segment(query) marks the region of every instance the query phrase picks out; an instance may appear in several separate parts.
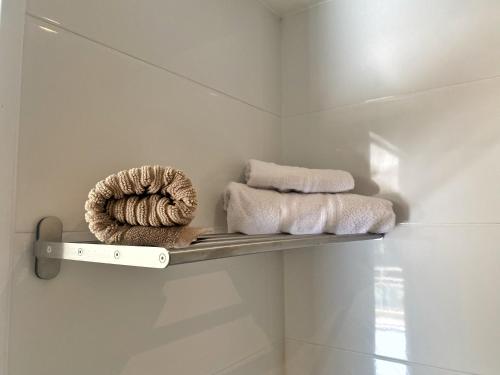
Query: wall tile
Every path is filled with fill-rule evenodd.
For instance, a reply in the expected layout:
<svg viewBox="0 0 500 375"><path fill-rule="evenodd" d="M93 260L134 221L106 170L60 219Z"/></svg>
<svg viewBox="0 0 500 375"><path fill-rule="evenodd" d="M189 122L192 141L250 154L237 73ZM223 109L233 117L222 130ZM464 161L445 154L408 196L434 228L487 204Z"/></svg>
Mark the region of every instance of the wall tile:
<svg viewBox="0 0 500 375"><path fill-rule="evenodd" d="M280 341L273 344L273 345L258 352L248 358L238 362L219 372L213 375L257 375L255 374L264 375L284 375L283 356L284 349L283 346L283 340Z"/></svg>
<svg viewBox="0 0 500 375"><path fill-rule="evenodd" d="M494 0L460 1L453 0L404 2L392 0L382 2L367 0L330 1L307 11L285 17L283 24L283 114L288 115L309 112L361 102L365 100L407 93L500 75L500 49L492 47L500 44L500 3Z"/></svg>
<svg viewBox="0 0 500 375"><path fill-rule="evenodd" d="M283 157L288 163L321 168L342 168L352 172L356 180L356 191L365 194L378 194L395 201L399 221L427 223L439 223L500 222L500 200L495 199L500 181L500 169L497 162L500 157L500 108L498 104L500 95L500 78L424 92L418 94L283 119Z"/></svg>
<svg viewBox="0 0 500 375"><path fill-rule="evenodd" d="M293 340L286 340L286 350L289 355L286 368L287 375L352 375L350 374L374 375L462 375L466 374L462 372L456 372L414 364L393 362L368 356L353 352L338 350L322 346L313 345Z"/></svg>
<svg viewBox="0 0 500 375"><path fill-rule="evenodd" d="M346 244L333 248L325 247L291 251L285 254L285 295L286 337L348 350L356 351L445 368L478 374L497 374L500 365L497 353L497 343L500 331L496 323L500 300L497 291L497 278L500 271L500 253L496 249L500 238L498 225L438 225L434 226L402 225L380 242Z"/></svg>
<svg viewBox="0 0 500 375"><path fill-rule="evenodd" d="M263 254L175 266L162 270L154 270L67 261L63 262L61 272L56 279L48 281L37 279L33 273L32 243L34 239L32 234L18 234L14 264L15 277L13 281L10 374L87 374L96 372L110 374L163 374L167 373L206 374L216 373L233 374L246 374L253 368L263 369L263 374L280 374L281 358L280 351L282 339L274 336L273 306L269 304L267 290L270 284L279 282L283 275L270 272L282 261L278 254Z"/></svg>
<svg viewBox="0 0 500 375"><path fill-rule="evenodd" d="M280 126L279 118L161 70L32 18L28 18L25 37L22 106L19 155L17 214L17 231L32 232L38 219L49 214L61 217L66 231L86 230L83 208L88 192L96 182L117 171L146 164L171 165L183 170L190 176L198 190L200 205L194 225L214 226L221 231L225 226L225 217L221 203L221 194L228 181L240 179L244 162L251 157L272 160L278 159Z"/></svg>
<svg viewBox="0 0 500 375"><path fill-rule="evenodd" d="M499 338L497 311L500 304L495 288L500 262L496 249L500 203L498 199L500 140L498 99L500 95L499 50L491 47L499 42L500 3L490 0L401 3L397 1L327 1L307 11L286 16L283 22L282 73L283 101L283 159L286 163L317 168L339 168L349 170L355 175L357 193L386 197L394 201L399 221L413 223L400 226L381 242L349 244L333 248L303 249L285 254L285 314L287 343L286 348L286 369L289 374L464 374L497 374L500 366L494 349Z"/></svg>
<svg viewBox="0 0 500 375"><path fill-rule="evenodd" d="M375 319L373 308L374 304L373 277L374 260L372 256L374 247L379 246L380 241L368 241L354 244L336 244L332 247L308 248L288 251L284 254L285 276L285 337L304 340L315 343L336 345L349 349L358 349L372 354L375 349L373 337L373 330Z"/></svg>
<svg viewBox="0 0 500 375"><path fill-rule="evenodd" d="M279 117L159 68L30 16L27 20L24 48L23 88L18 170L17 231L31 233L40 217L48 215L60 216L64 224L65 238L74 240L88 229L83 216L83 205L89 190L97 181L118 170L146 164L172 165L186 171L198 189L200 205L194 225L212 226L219 230L225 229L225 215L221 206L221 194L228 181L240 179L244 162L251 157L276 160L280 157L280 121ZM247 374L254 370L271 375L282 374L283 302L275 297L283 295L282 258L280 254L266 254L171 267L166 270L151 270L64 261L62 273L55 280L43 281L33 276L32 234L19 234L15 261L12 306L10 373L23 374L95 373L148 374L180 373L199 374Z"/></svg>
<svg viewBox="0 0 500 375"><path fill-rule="evenodd" d="M0 374L8 375L9 328L11 276L11 256L14 239L14 209L16 174L17 146L19 123L19 110L20 104L22 52L25 11L26 4L24 0L4 0L0 5L0 127L0 243L1 252L0 265Z"/></svg>
<svg viewBox="0 0 500 375"><path fill-rule="evenodd" d="M134 0L92 1L69 0L29 0L29 13L55 21L64 27L84 36L108 45L216 89L271 112L280 114L280 23L278 18L257 0L182 0L151 0L138 2Z"/></svg>
<svg viewBox="0 0 500 375"><path fill-rule="evenodd" d="M284 277L283 279L284 271L284 261L283 256L284 252L273 253L273 257L269 257L271 261L266 262L265 266L268 271L267 291L269 300L270 312L270 318L272 330L272 334L276 341L282 341L284 336L284 328L285 324L284 319Z"/></svg>

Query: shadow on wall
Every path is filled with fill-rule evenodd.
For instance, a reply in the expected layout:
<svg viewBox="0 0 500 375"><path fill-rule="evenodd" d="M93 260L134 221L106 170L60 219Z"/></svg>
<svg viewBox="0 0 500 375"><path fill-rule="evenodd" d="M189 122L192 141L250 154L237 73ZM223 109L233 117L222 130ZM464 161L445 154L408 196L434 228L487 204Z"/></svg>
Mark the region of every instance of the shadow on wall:
<svg viewBox="0 0 500 375"><path fill-rule="evenodd" d="M436 222L446 222L451 215L430 214L427 206L458 207L463 203L463 194L473 191L461 178L465 169L474 169L474 177L485 173L476 166L498 145L500 130L493 118L497 117L498 88L487 84L487 78L498 78L491 50L486 44L474 42L487 40L494 32L494 6L465 4L453 6L448 2L432 7L416 2L409 4L392 1L382 5L377 2L359 2L339 1L329 2L304 14L290 17L288 48L293 62L285 65L285 83L300 85L300 93L290 90L289 104L285 94L285 105L301 104L297 116L293 107L285 120L285 136L288 140L287 162L312 167L349 169L356 176L357 192L369 195L377 194L394 201L398 222L419 220L423 217ZM466 213L461 221L470 221ZM481 131L477 130L477 123L481 123ZM450 195L445 191L451 184Z"/></svg>
<svg viewBox="0 0 500 375"><path fill-rule="evenodd" d="M400 187L401 160L404 156L399 148L374 132L366 132L362 129L354 130L345 138L339 134L338 138L333 141L334 148L332 149L332 138L327 134L321 137L315 138L319 143L316 147L310 147L300 150L300 155L292 158L291 162L301 166L313 168L335 168L347 170L352 173L355 179L355 186L354 193L371 196L378 196L389 200L393 202L397 223L408 221L410 215L409 206L404 197L399 193Z"/></svg>
<svg viewBox="0 0 500 375"><path fill-rule="evenodd" d="M16 263L14 273L11 356L10 370L19 375L32 374L35 368L38 374L114 374L163 374L168 373L213 374L237 374L253 365L266 373L276 364L271 359L277 341L273 334L268 279L269 267L262 266L272 261L258 256L218 261L209 261L196 264L176 266L163 270L151 270L64 261L61 273L56 279L48 281L38 280L33 274L33 260L30 247Z"/></svg>

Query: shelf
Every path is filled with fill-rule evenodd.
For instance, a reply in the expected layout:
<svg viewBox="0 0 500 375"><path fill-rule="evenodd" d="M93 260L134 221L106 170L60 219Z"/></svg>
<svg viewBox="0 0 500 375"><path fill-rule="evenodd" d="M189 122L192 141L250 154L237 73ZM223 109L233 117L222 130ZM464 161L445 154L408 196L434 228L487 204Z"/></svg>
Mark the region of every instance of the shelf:
<svg viewBox="0 0 500 375"><path fill-rule="evenodd" d="M167 249L160 247L130 246L83 242L82 243L62 242L62 223L56 217L46 217L39 222L37 233L37 240L34 247L35 263L35 272L38 277L44 279L52 279L59 273L61 260L68 260L152 268L164 268L168 266L236 256L329 244L381 239L383 235L373 234L347 235L320 234L316 235L300 235L278 234L265 235L217 234L203 236L188 247L180 249Z"/></svg>

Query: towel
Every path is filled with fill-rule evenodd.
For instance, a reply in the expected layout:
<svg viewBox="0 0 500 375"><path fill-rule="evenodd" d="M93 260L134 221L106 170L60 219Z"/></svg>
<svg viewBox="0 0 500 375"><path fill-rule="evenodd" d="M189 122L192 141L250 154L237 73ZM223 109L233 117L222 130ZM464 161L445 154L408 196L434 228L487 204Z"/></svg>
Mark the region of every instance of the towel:
<svg viewBox="0 0 500 375"><path fill-rule="evenodd" d="M282 193L270 190L254 189L244 184L231 182L224 193L224 207L227 212L228 232L240 232L246 234L269 234L273 233L308 234L330 233L339 234L386 233L395 226L395 215L392 208L392 203L384 199L347 193L337 194L316 194Z"/></svg>
<svg viewBox="0 0 500 375"><path fill-rule="evenodd" d="M196 193L189 178L183 172L170 167L152 166L145 166L119 172L99 181L89 194L85 206L86 212L85 217L91 231L100 241L110 244L157 246L172 248L184 247L188 245L201 234L206 233L208 229L187 227L193 218L197 203Z"/></svg>
<svg viewBox="0 0 500 375"><path fill-rule="evenodd" d="M247 162L245 170L245 177L247 185L253 187L267 189L275 189L282 192L296 191L306 193L332 193L348 191L354 189L354 180L351 174L345 171L339 170L317 169L311 169L289 166L283 166L272 163L252 159Z"/></svg>

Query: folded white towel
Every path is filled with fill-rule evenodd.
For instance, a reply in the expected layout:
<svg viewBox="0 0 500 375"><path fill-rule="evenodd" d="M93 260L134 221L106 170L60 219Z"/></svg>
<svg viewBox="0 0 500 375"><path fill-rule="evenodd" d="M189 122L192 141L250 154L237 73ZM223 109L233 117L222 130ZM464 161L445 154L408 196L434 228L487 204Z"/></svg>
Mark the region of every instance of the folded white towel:
<svg viewBox="0 0 500 375"><path fill-rule="evenodd" d="M255 189L239 183L231 182L224 193L224 207L227 212L228 232L239 232L247 234L262 234L277 233L306 234L329 233L341 234L378 233L385 233L391 230L395 224L395 215L392 208L392 203L384 199L353 194L316 194L280 193L270 190Z"/></svg>
<svg viewBox="0 0 500 375"><path fill-rule="evenodd" d="M247 163L245 170L245 176L247 184L253 187L269 189L275 189L282 192L294 191L308 193L332 193L348 191L354 189L354 180L351 174L345 171L339 170L317 169L312 169L289 166L283 166L272 163L250 159Z"/></svg>

